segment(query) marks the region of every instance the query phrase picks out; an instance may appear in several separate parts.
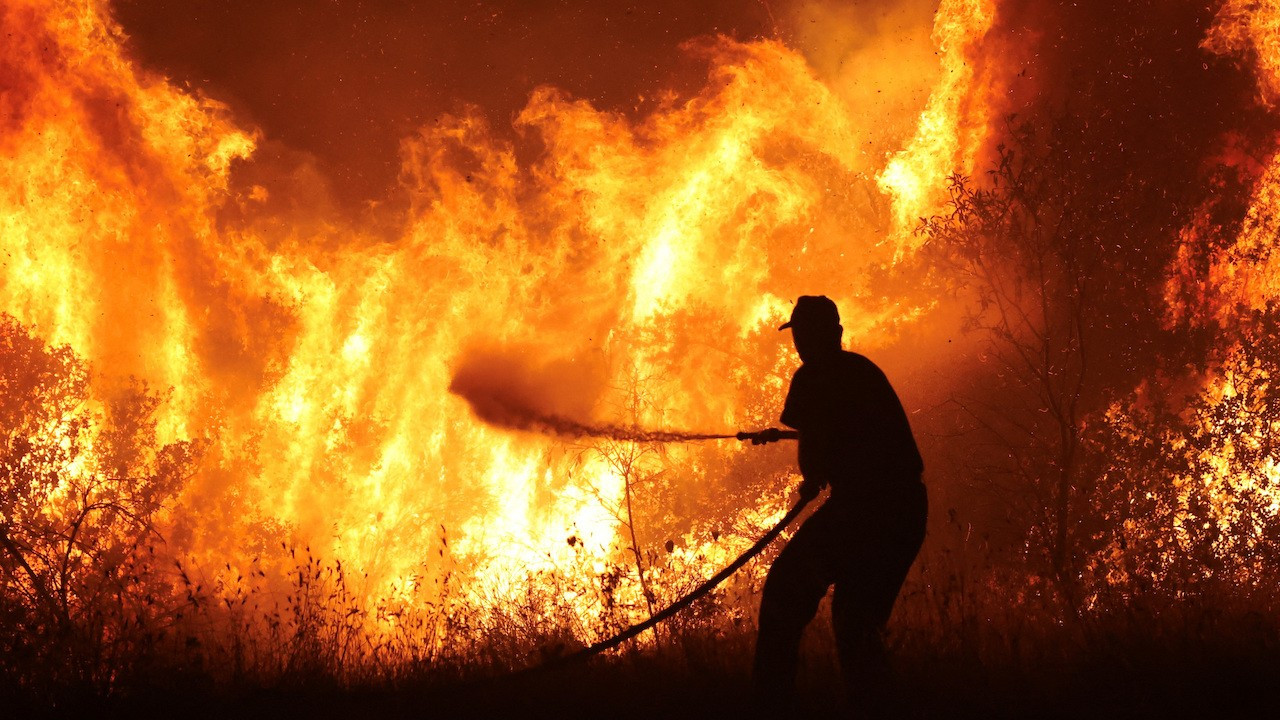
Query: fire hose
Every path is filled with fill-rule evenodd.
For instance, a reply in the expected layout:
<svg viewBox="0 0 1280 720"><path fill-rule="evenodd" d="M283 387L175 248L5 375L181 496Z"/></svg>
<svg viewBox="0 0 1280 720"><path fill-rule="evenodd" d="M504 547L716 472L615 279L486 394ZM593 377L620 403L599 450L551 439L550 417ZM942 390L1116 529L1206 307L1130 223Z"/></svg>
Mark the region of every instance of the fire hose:
<svg viewBox="0 0 1280 720"><path fill-rule="evenodd" d="M526 672L550 669L586 660L605 651L616 647L663 622L704 596L770 545L793 520L800 514L811 498L802 497L778 522L730 564L664 609L608 638L572 653L552 659L528 669ZM761 443L784 439L795 439L799 436L795 432L771 429L755 433L745 432L721 437Z"/></svg>

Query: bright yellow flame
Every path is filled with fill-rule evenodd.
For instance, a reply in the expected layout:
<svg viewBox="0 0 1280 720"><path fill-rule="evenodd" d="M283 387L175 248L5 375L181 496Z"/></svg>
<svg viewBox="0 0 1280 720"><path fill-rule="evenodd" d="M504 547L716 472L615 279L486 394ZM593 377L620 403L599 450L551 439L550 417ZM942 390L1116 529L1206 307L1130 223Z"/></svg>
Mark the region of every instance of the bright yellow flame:
<svg viewBox="0 0 1280 720"><path fill-rule="evenodd" d="M973 49L985 36L995 20L994 0L943 0L936 15L933 38L941 54L941 77L920 117L915 136L904 149L894 155L877 177L881 189L892 198L895 225L901 242L907 243L920 218L938 212L946 196L946 179L954 173L972 174L976 157L987 132L986 103L982 101L981 81L970 62Z"/></svg>

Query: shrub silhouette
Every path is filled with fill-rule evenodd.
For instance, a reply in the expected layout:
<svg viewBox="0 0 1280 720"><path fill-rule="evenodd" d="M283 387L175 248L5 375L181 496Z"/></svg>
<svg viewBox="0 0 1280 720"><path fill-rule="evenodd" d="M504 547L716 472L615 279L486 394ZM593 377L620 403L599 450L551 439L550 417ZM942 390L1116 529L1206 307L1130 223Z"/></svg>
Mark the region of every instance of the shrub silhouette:
<svg viewBox="0 0 1280 720"><path fill-rule="evenodd" d="M161 399L132 378L96 398L88 366L66 346L52 348L11 316L0 314L0 566L5 571L0 578L0 675L16 686L3 689L24 695L56 693L64 686L100 687L151 644L158 602L168 594L152 560L155 517L194 469L199 447L195 442L158 443L154 416Z"/></svg>

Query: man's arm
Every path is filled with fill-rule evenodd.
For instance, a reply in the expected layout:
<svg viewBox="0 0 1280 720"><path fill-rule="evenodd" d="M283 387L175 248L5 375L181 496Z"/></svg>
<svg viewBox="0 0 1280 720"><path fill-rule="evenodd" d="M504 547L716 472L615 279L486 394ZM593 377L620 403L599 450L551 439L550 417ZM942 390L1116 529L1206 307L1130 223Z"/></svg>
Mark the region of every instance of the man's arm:
<svg viewBox="0 0 1280 720"><path fill-rule="evenodd" d="M817 459L823 457L822 442L811 433L807 435L795 430L783 430L776 428L769 428L754 433L744 432L738 434L739 439L751 441L753 445L761 445L785 439L799 439L798 464L804 480L799 489L801 496L807 500L813 498L828 484L827 473L821 466Z"/></svg>
<svg viewBox="0 0 1280 720"><path fill-rule="evenodd" d="M800 471L804 479L799 489L800 496L807 500L815 497L830 483L830 471L825 460L831 456L830 442L822 433L808 432L799 434L798 453L797 461Z"/></svg>
<svg viewBox="0 0 1280 720"><path fill-rule="evenodd" d="M810 368L802 365L793 375L780 419L784 424L797 429L795 434L798 440L797 463L804 479L799 489L800 496L807 501L813 499L828 483L828 472L824 461L828 443L819 431L813 429L822 425L820 388L814 386L814 377Z"/></svg>

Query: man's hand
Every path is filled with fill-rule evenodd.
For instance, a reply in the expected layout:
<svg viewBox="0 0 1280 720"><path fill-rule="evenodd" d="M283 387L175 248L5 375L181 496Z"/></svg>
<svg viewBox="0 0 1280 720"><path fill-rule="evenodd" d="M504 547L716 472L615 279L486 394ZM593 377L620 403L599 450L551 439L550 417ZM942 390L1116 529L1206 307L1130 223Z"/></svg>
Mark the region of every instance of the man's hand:
<svg viewBox="0 0 1280 720"><path fill-rule="evenodd" d="M782 440L794 440L799 438L799 432L792 430L783 430L776 428L769 428L755 432L751 432L743 431L736 434L736 438L743 441L750 441L754 445L761 445Z"/></svg>
<svg viewBox="0 0 1280 720"><path fill-rule="evenodd" d="M751 443L754 445L761 445L779 441L782 436L782 431L777 428L768 428L751 434Z"/></svg>
<svg viewBox="0 0 1280 720"><path fill-rule="evenodd" d="M802 482L798 489L799 494L801 499L807 502L813 500L822 490L826 484L810 478L805 478Z"/></svg>

